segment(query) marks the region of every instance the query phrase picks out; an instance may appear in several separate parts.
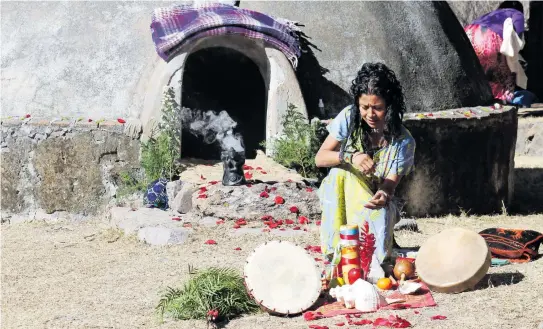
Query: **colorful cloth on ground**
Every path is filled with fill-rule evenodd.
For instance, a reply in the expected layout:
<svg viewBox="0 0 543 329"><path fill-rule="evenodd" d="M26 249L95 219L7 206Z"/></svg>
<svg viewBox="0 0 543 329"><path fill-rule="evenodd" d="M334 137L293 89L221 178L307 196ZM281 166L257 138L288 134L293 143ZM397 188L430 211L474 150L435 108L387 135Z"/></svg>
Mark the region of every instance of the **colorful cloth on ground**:
<svg viewBox="0 0 543 329"><path fill-rule="evenodd" d="M350 224L357 224L360 228L366 220L369 224L370 232L374 234L376 239L375 254L380 263L390 256L393 248L393 232L394 226L399 220L399 210L396 201L390 202L385 208L374 210L363 207L377 191L379 184L390 175L408 175L414 168L415 141L407 129L402 127L401 137L396 138L387 146L377 151L373 157L376 164L376 172L370 176L365 175L350 165L339 166L331 169L319 188L319 195L322 213L321 234L321 245L323 252L327 257L336 250L339 240L339 230L341 225ZM347 138L351 107L347 107L341 111L328 127L329 134L341 142ZM356 145L356 150L363 151L362 145ZM346 150L353 152L354 148Z"/></svg>
<svg viewBox="0 0 543 329"><path fill-rule="evenodd" d="M524 15L519 11L515 9L508 8L506 9L501 9L495 10L478 18L471 23L471 25L476 25L483 26L491 30L503 39L503 27L504 23L507 18L511 18L513 23L514 30L519 35L524 32Z"/></svg>
<svg viewBox="0 0 543 329"><path fill-rule="evenodd" d="M543 234L532 230L513 229L495 228L489 228L478 233L484 238L488 245L493 257L498 258L505 258L512 262L527 262L538 256L538 252L540 245L543 241Z"/></svg>
<svg viewBox="0 0 543 329"><path fill-rule="evenodd" d="M168 61L181 51L182 47L195 41L206 37L230 34L236 34L253 39L262 40L282 51L295 68L297 64L297 59L301 53L299 41L295 32L298 30L294 22L272 17L261 13L224 4L214 4L188 5L176 5L171 7L155 9L151 25L152 36L158 55L166 61Z"/></svg>
<svg viewBox="0 0 543 329"><path fill-rule="evenodd" d="M147 207L164 209L168 208L168 197L166 187L168 180L163 178L159 178L148 185L147 189L144 195L144 205Z"/></svg>
<svg viewBox="0 0 543 329"><path fill-rule="evenodd" d="M382 295L386 298L393 299L402 299L406 301L395 303L379 308L379 310L388 310L407 309L414 308L433 307L437 305L427 285L421 282L422 288L417 293L410 295L404 295L396 290L387 292L385 291L378 291ZM333 302L335 303L326 304L319 307L313 311L309 311L320 317L332 317L340 315L370 313L372 312L362 312L356 309L348 309L340 302ZM309 315L307 318L311 318Z"/></svg>
<svg viewBox="0 0 543 329"><path fill-rule="evenodd" d="M494 97L509 103L513 100L516 83L515 75L511 71L508 66L506 56L500 53L502 38L494 31L484 26L478 25L468 25L464 29L470 41L481 64L484 72L490 84L492 91Z"/></svg>

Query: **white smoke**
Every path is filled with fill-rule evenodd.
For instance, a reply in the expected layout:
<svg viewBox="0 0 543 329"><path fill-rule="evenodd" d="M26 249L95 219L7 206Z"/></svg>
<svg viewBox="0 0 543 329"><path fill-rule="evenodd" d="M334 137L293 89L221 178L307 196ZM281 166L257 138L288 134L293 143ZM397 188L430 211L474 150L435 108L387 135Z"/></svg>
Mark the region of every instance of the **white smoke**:
<svg viewBox="0 0 543 329"><path fill-rule="evenodd" d="M223 150L228 150L233 147L236 152L244 152L244 146L242 136L238 133L234 134L233 130L238 124L230 117L226 111L222 111L218 113L211 111L202 111L183 107L181 110L181 117L183 128L188 129L194 136L202 137L204 142L208 144L218 142Z"/></svg>

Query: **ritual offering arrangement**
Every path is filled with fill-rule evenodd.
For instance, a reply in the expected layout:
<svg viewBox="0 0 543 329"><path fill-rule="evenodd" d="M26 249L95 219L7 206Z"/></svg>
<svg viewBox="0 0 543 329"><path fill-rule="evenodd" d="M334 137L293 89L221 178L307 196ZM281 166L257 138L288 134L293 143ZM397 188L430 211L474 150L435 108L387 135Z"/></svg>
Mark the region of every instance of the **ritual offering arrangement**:
<svg viewBox="0 0 543 329"><path fill-rule="evenodd" d="M449 293L458 293L472 288L486 275L491 263L491 254L487 244L483 238L475 232L461 228L452 228L444 230L428 239L420 248L415 262L418 276L431 289L438 292Z"/></svg>
<svg viewBox="0 0 543 329"><path fill-rule="evenodd" d="M280 315L292 315L301 313L308 309L316 302L320 295L322 287L321 280L321 273L313 257L303 248L287 241L270 241L256 248L247 259L244 270L245 285L250 296L267 312Z"/></svg>
<svg viewBox="0 0 543 329"><path fill-rule="evenodd" d="M343 281L347 284L351 284L361 277L362 274L360 269L359 248L359 230L357 225L342 225L340 228L341 261L340 263L343 276Z"/></svg>

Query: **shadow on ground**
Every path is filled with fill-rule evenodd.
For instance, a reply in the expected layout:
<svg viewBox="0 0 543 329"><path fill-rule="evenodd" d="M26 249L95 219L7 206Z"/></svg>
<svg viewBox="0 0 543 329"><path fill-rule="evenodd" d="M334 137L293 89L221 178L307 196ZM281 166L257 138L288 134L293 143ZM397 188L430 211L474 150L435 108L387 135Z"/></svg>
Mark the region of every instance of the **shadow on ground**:
<svg viewBox="0 0 543 329"><path fill-rule="evenodd" d="M515 184L513 201L509 210L507 211L512 215L525 215L539 213L543 213L543 168L515 168L514 175Z"/></svg>
<svg viewBox="0 0 543 329"><path fill-rule="evenodd" d="M476 286L474 290L480 290L489 288L493 288L501 286L507 286L517 284L523 280L525 276L519 272L504 272L506 273L501 273L487 274Z"/></svg>

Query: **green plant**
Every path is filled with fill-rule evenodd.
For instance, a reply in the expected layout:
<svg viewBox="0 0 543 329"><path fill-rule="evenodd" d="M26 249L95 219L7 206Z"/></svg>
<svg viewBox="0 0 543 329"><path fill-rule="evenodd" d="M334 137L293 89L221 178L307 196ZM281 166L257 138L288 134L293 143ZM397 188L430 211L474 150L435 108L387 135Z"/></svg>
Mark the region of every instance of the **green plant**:
<svg viewBox="0 0 543 329"><path fill-rule="evenodd" d="M210 310L217 310L220 318L224 318L228 319L246 313L251 313L256 312L259 308L257 304L251 298L248 294L244 284L244 280L235 270L226 268L210 268L208 269L191 273L192 277L186 282L182 289L176 289L168 287L156 308L162 319L165 314L177 319L183 320L194 319L207 319L207 315Z"/></svg>
<svg viewBox="0 0 543 329"><path fill-rule="evenodd" d="M136 172L128 171L121 171L116 178L118 187L116 194L117 198L121 199L125 196L135 194L133 193L144 191L147 185L147 180Z"/></svg>
<svg viewBox="0 0 543 329"><path fill-rule="evenodd" d="M322 172L316 167L314 159L322 142L323 130L325 130L319 121L309 122L301 113L297 111L295 105L290 103L282 121L283 131L282 135L269 142L262 142L261 145L265 147L271 147L273 151L273 159L277 162L287 167L296 169L302 176L315 178L321 176Z"/></svg>
<svg viewBox="0 0 543 329"><path fill-rule="evenodd" d="M180 160L181 144L181 136L182 130L179 104L175 100L175 95L173 88L169 87L164 90L162 104L162 119L158 125L158 132L157 136L153 136L148 142L142 144L142 149L141 164L145 171L148 180L151 181L164 177L170 180L178 173L177 160Z"/></svg>

